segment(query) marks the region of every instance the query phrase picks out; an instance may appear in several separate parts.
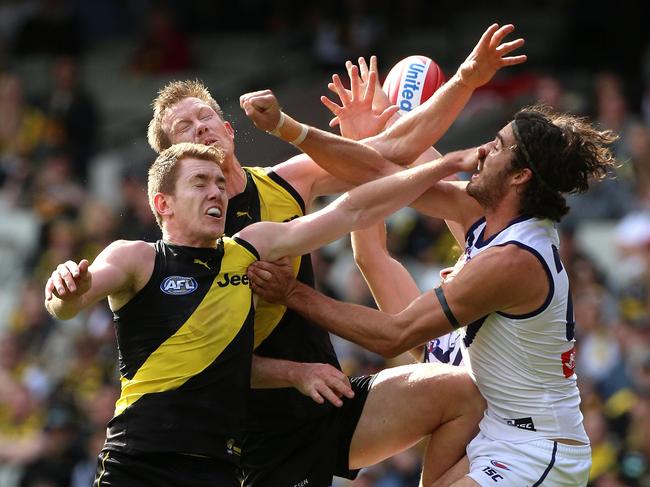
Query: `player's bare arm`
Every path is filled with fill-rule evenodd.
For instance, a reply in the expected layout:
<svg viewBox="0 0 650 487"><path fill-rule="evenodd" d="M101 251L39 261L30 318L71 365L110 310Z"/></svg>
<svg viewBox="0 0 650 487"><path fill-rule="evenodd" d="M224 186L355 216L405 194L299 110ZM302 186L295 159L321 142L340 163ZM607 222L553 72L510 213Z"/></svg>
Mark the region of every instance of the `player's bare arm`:
<svg viewBox="0 0 650 487"><path fill-rule="evenodd" d="M84 259L78 263L71 261L61 264L54 270L45 287L45 306L52 315L60 319L70 319L107 296L111 309L116 310L120 308L134 296L147 282L153 270L155 251L151 245L142 241L130 241L120 240L112 243L102 251L91 265Z"/></svg>
<svg viewBox="0 0 650 487"><path fill-rule="evenodd" d="M386 226L381 223L370 228L356 231L351 234L351 241L355 263L361 272L380 310L392 314L402 311L422 293L408 270L398 261L391 256L386 245ZM423 347L415 347L409 351L418 362L423 360Z"/></svg>
<svg viewBox="0 0 650 487"><path fill-rule="evenodd" d="M302 363L285 360L262 357L254 355L252 365L251 388L270 388L293 387L319 404L328 401L338 407L343 405L342 396L352 398L354 395L348 377L341 371L329 364L319 363Z"/></svg>
<svg viewBox="0 0 650 487"><path fill-rule="evenodd" d="M332 146L333 150L325 149L324 163L319 162L323 174L329 174L354 186L395 171L389 169L393 165L374 150L362 144L300 123L282 112L278 100L269 89L240 96L240 105L257 128L271 133L285 141L297 146L312 159L311 164L316 165L313 161L314 157L322 156L322 146ZM314 186L315 182L310 180L308 171L289 162L277 166L278 174L298 184L306 194L311 192L318 193L325 191L323 187ZM304 156L293 160L302 164L310 160Z"/></svg>
<svg viewBox="0 0 650 487"><path fill-rule="evenodd" d="M476 46L454 75L423 104L399 120L380 135L364 141L375 148L387 158L400 165L409 164L428 147L434 144L448 129L469 100L475 89L490 81L499 69L523 63L527 60L525 55L507 56L525 43L522 38L509 42L504 42L505 37L515 30L511 23L501 27L497 24L492 24L483 34Z"/></svg>
<svg viewBox="0 0 650 487"><path fill-rule="evenodd" d="M409 203L428 188L435 181L443 177L449 169L444 158L367 183L343 195L331 204L317 212L285 223L259 222L244 229L237 235L255 246L262 260L274 260L286 256L302 255L338 238L356 229L364 228L381 220Z"/></svg>
<svg viewBox="0 0 650 487"><path fill-rule="evenodd" d="M392 314L353 304L336 301L294 280L290 274L275 275L262 261L248 268L253 290L265 299L279 301L323 327L327 330L384 356L393 357L427 341L450 332L453 328L434 290L426 292L413 301L404 311ZM486 251L468 262L453 280L442 285L445 298L454 317L461 326L465 326L493 312L500 311L515 314L522 314L538 308L544 301L548 292L549 283L541 263L529 252L514 245L508 245Z"/></svg>

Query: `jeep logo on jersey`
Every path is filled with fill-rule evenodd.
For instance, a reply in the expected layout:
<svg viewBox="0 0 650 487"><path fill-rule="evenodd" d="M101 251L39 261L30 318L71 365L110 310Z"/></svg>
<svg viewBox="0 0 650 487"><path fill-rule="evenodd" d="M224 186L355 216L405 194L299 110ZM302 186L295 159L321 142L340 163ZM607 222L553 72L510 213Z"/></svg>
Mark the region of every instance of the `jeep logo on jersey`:
<svg viewBox="0 0 650 487"><path fill-rule="evenodd" d="M165 293L171 295L185 295L193 292L199 287L196 281L193 277L175 276L169 276L164 279L159 288Z"/></svg>
<svg viewBox="0 0 650 487"><path fill-rule="evenodd" d="M229 273L224 273L223 280L216 282L221 287L225 287L229 285L237 286L241 284L248 286L249 284L249 279L246 274L240 275L234 275L230 276Z"/></svg>

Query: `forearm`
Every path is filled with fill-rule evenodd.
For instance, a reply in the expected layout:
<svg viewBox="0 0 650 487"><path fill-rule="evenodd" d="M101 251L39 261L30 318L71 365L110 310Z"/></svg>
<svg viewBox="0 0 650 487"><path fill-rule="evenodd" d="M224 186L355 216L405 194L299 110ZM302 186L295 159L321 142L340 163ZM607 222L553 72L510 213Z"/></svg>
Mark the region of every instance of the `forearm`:
<svg viewBox="0 0 650 487"><path fill-rule="evenodd" d="M295 256L309 252L341 237L355 230L365 228L382 220L399 209L409 204L431 186L432 182L446 175L450 171L444 159L436 161L369 182L353 189L323 209L279 227L273 228L270 223L263 236L248 234L261 232L261 222L254 226L254 230L243 229L240 236L255 245L263 259L272 260L285 256Z"/></svg>
<svg viewBox="0 0 650 487"><path fill-rule="evenodd" d="M294 387L296 367L301 365L292 361L262 357L257 355L253 355L251 374L251 388L257 388L261 389L270 388Z"/></svg>
<svg viewBox="0 0 650 487"><path fill-rule="evenodd" d="M45 300L45 306L48 312L54 317L61 320L67 320L74 317L85 307L83 297L82 296L64 301L54 295L51 300Z"/></svg>
<svg viewBox="0 0 650 487"><path fill-rule="evenodd" d="M426 191L436 182L455 171L449 161L443 158L368 183L349 192L346 200L342 204L346 209L359 212L363 219L363 223L353 229L364 228L381 220L401 208L409 205Z"/></svg>
<svg viewBox="0 0 650 487"><path fill-rule="evenodd" d="M384 356L396 356L401 352L396 350L396 345L399 346L399 328L394 322L394 317L386 313L359 305L337 301L328 297L301 283L297 282L295 287L290 296L287 297L287 306L325 329L337 335L364 347L369 350Z"/></svg>
<svg viewBox="0 0 650 487"><path fill-rule="evenodd" d="M306 137L299 145L299 149L312 158L316 164L335 177L356 186L384 175L391 174L400 170L399 167L382 157L380 153L367 145L326 132L310 126ZM285 122L279 132L278 136L288 142L294 141L300 134L301 129L299 123L290 117L285 115Z"/></svg>
<svg viewBox="0 0 650 487"><path fill-rule="evenodd" d="M365 144L374 148L385 158L399 165L406 165L412 162L429 147L435 144L449 128L470 99L474 90L460 80L457 73L447 83L437 90L432 97L407 115L402 117L384 131L376 136L363 140Z"/></svg>
<svg viewBox="0 0 650 487"><path fill-rule="evenodd" d="M399 313L408 307L410 303L418 297L421 293L415 281L406 268L398 261L391 257L386 247L386 234L384 225L378 225L372 228L353 233L351 238L355 261L369 287L375 301L380 310L390 313ZM408 351L418 361L423 361L423 346L417 346Z"/></svg>

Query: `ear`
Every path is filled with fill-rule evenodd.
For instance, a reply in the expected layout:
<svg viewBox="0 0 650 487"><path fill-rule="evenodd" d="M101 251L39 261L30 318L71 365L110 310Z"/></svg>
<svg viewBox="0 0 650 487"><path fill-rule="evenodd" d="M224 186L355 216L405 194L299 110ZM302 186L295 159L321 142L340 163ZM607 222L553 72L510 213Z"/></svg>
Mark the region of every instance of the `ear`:
<svg viewBox="0 0 650 487"><path fill-rule="evenodd" d="M224 125L227 131L231 138L232 139L234 139L234 135L235 133L234 129L230 123L231 122L224 121Z"/></svg>
<svg viewBox="0 0 650 487"><path fill-rule="evenodd" d="M156 211L161 217L165 216L166 217L173 215L173 197L164 193L159 192L154 195L153 199L154 207Z"/></svg>
<svg viewBox="0 0 650 487"><path fill-rule="evenodd" d="M522 185L530 181L534 176L531 169L527 168L523 168L512 175L512 180L515 185Z"/></svg>

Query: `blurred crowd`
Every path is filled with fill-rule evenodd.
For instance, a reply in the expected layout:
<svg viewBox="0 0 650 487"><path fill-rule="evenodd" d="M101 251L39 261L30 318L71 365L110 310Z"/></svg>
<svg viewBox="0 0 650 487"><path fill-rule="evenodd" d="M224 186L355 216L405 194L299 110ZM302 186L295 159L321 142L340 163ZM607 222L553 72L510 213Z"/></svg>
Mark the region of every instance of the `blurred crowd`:
<svg viewBox="0 0 650 487"><path fill-rule="evenodd" d="M3 215L0 231L0 410L0 487L88 487L94 474L95 462L120 389L116 347L111 313L104 301L67 323L54 320L43 308L43 285L57 263L92 257L117 238L156 240L160 235L148 205L142 171L126 170L114 191L115 205L106 205L89 189L88 175L106 147L100 135L102 119L98 104L79 74L89 33L97 37L126 33L112 1L68 2L61 0L2 2L0 8L0 209ZM570 195L571 214L561 223L563 261L570 274L577 327L577 367L586 426L593 449L592 487L650 486L650 55L638 60L645 90L617 71L589 70L586 83L576 89L567 78L531 70L506 74L476 94L453 128L453 136L466 146L483 136L489 138L521 105L540 101L560 109L582 114L621 135L615 147L619 168L585 195ZM152 2L127 2L132 24L145 26L134 43L133 55L123 70L143 76L166 71L190 78L193 64L186 31L171 11ZM442 222L422 217L407 208L388 220L390 250L411 270L423 290L438 284L438 270L453 263L460 250ZM324 68L340 64L351 55L374 52L386 25L371 16L356 16L368 2L346 2L348 16L332 16L307 2L317 13L312 48ZM320 289L340 299L374 306L372 298L353 261L346 238L313 254ZM357 487L404 487L417 485L422 447L418 446L363 472L356 481L335 483ZM25 81L11 69L14 62L34 54L51 56L51 69L46 89L35 96L25 96ZM352 375L369 374L395 364L335 337L335 345L345 371ZM264 30L286 29L289 8L281 1L274 7L265 6ZM252 1L238 8L243 11L267 3ZM90 15L86 2L107 15ZM207 2L193 2L195 11L207 7Z"/></svg>

